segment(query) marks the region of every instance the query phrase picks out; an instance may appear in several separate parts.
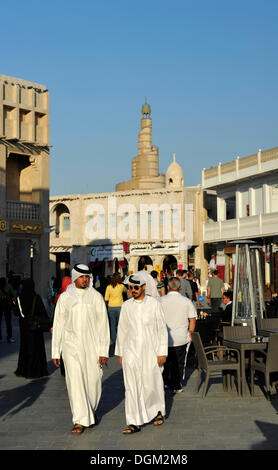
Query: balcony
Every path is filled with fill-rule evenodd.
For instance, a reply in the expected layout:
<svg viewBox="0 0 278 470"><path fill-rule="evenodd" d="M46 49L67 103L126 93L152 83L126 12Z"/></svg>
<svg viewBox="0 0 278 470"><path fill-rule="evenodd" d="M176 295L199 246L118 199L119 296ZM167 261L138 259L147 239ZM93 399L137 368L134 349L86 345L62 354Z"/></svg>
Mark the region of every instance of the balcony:
<svg viewBox="0 0 278 470"><path fill-rule="evenodd" d="M216 189L221 185L230 184L241 180L250 179L250 177L257 177L274 171L277 172L278 168L278 147L277 147L263 151L260 151L256 154L250 155L246 157L238 158L235 160L223 164L219 163L218 167L214 167L207 169L203 169L202 174L202 185L203 189Z"/></svg>
<svg viewBox="0 0 278 470"><path fill-rule="evenodd" d="M36 221L40 219L40 204L32 203L28 202L14 201L6 200L6 216L8 220L27 220L31 221L32 220Z"/></svg>
<svg viewBox="0 0 278 470"><path fill-rule="evenodd" d="M278 211L273 213L259 214L255 216L246 217L222 221L206 223L203 226L204 243L212 243L214 242L238 239L242 239L271 236L277 236L278 230Z"/></svg>

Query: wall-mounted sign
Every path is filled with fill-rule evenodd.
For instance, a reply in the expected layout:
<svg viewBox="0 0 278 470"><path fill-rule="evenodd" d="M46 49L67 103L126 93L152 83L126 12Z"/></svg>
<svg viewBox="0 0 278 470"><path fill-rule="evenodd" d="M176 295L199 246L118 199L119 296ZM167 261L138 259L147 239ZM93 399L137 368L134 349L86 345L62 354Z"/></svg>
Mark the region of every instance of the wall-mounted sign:
<svg viewBox="0 0 278 470"><path fill-rule="evenodd" d="M41 222L27 221L11 221L10 224L10 233L31 234L35 234L40 235L44 233L43 227L43 223Z"/></svg>
<svg viewBox="0 0 278 470"><path fill-rule="evenodd" d="M174 243L156 244L141 244L143 245L138 244L130 245L130 254L134 256L155 255L179 254L180 248L180 247L179 243L173 242Z"/></svg>
<svg viewBox="0 0 278 470"><path fill-rule="evenodd" d="M103 260L103 259L112 260L115 258L122 259L123 259L124 256L123 249L122 245L109 245L105 246L96 246L91 248L90 253L90 261L96 261L97 258L99 262Z"/></svg>
<svg viewBox="0 0 278 470"><path fill-rule="evenodd" d="M1 219L0 222L0 231L6 231L7 227L6 220Z"/></svg>

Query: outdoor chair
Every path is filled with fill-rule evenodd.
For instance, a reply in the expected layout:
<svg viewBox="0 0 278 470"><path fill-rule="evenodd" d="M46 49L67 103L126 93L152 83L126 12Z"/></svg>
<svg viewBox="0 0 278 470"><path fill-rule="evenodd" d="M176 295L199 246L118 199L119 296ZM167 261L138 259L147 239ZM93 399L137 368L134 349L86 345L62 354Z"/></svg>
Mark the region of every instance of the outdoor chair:
<svg viewBox="0 0 278 470"><path fill-rule="evenodd" d="M260 329L273 328L278 328L278 318L262 318L264 319L259 319L259 325Z"/></svg>
<svg viewBox="0 0 278 470"><path fill-rule="evenodd" d="M251 338L252 336L251 327L249 326L224 326L223 329L223 339L244 339ZM245 357L245 365L249 372L250 355L250 351L247 351ZM237 358L234 359L237 360Z"/></svg>
<svg viewBox="0 0 278 470"><path fill-rule="evenodd" d="M230 339L247 338L251 338L252 336L251 330L250 326L223 326L223 339Z"/></svg>
<svg viewBox="0 0 278 470"><path fill-rule="evenodd" d="M204 348L199 332L192 332L192 339L196 353L198 362L198 374L196 388L196 393L198 393L201 381L201 377L203 370L206 374L202 398L205 398L211 373L214 372L221 371L222 373L228 371L236 371L237 373L238 395L240 392L239 387L240 381L240 356L239 351L234 349L223 346L209 346ZM209 360L208 357L211 353L215 359L214 353L219 353L220 351L223 358L215 360ZM237 357L237 361L229 359L230 352L236 353ZM225 390L225 380L223 383Z"/></svg>
<svg viewBox="0 0 278 470"><path fill-rule="evenodd" d="M271 334L269 338L269 342L267 351L257 351L254 358L251 362L251 394L254 395L254 376L256 371L262 372L265 378L266 394L267 399L270 400L271 398L270 375L271 373L278 372L278 334ZM263 358L263 360L259 359Z"/></svg>

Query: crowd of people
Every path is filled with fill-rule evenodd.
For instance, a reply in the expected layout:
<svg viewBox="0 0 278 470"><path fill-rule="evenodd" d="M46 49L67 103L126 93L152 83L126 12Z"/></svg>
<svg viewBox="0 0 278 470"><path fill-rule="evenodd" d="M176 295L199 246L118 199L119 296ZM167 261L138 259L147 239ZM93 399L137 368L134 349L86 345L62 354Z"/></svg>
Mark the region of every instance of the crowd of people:
<svg viewBox="0 0 278 470"><path fill-rule="evenodd" d="M181 269L171 270L166 274L143 270L130 274L123 279L119 273L115 273L109 278L96 283L89 267L78 263L62 280L61 286L55 286L55 279L51 280L51 302L53 306L53 315L48 329L52 335L52 359L55 366L60 368L65 378L72 415L73 426L72 434L82 434L86 428L99 424L96 412L102 391L103 368L111 356L117 356L122 368L125 388L125 405L126 427L122 433L131 434L140 431L143 424L151 422L156 426L163 425L165 418L165 392L169 391L174 394L182 392L188 351L191 343L191 333L196 329L197 310L202 300L198 279L190 272ZM34 282L30 279L23 281L20 293L10 295L15 314L19 317L20 335L20 348L16 375L28 378L36 378L48 375L43 332L30 327L32 317L48 318L44 304L40 296L36 294ZM226 292L222 281L214 271L207 285L207 300L216 311L220 311L221 303L226 305L225 322L230 320L232 296L230 292ZM7 323L7 332L8 340L13 339L8 315L4 312ZM6 285L0 281L0 296L7 291Z"/></svg>

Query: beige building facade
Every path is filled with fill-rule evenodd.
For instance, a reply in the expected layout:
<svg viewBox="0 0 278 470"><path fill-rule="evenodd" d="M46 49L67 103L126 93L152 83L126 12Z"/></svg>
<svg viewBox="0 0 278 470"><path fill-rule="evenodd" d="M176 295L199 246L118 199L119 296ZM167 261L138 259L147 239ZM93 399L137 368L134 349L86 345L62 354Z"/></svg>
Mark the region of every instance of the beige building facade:
<svg viewBox="0 0 278 470"><path fill-rule="evenodd" d="M204 192L205 207L208 213L208 219L203 228L203 238L205 245L205 252L208 257L215 255L217 266L223 279L232 285L233 278L235 247L230 241L251 239L255 241L257 245L261 246L261 251L263 270L263 277L265 284L269 290L269 296L274 293L278 293L278 147L264 150L260 150L256 153L207 169L203 169L202 180L202 188Z"/></svg>
<svg viewBox="0 0 278 470"><path fill-rule="evenodd" d="M207 271L203 256L203 250L201 237L202 231L202 220L201 215L203 211L201 187L174 189L148 190L142 191L138 190L99 194L73 195L54 197L50 197L50 224L57 228L50 234L50 256L53 276L68 265L72 266L78 262L97 264L102 263L102 275L109 275L119 267L124 274L130 271L136 271L146 265L148 270L155 269L159 271L168 269L172 266Z"/></svg>
<svg viewBox="0 0 278 470"><path fill-rule="evenodd" d="M207 263L203 255L202 225L207 215L203 208L203 193L200 185L192 187L184 187L184 177L183 172L174 155L165 175L159 174L158 148L152 145L152 122L150 116L150 107L146 102L142 108L141 128L138 138L138 155L132 161L132 181L116 184L116 192L95 194L54 196L50 198L50 224L54 229L50 236L50 250L51 276L63 276L64 269L80 262L91 265L96 274L106 276L117 270L125 274L145 267L150 271L154 269L158 271L174 268L193 269L202 277L207 276Z"/></svg>
<svg viewBox="0 0 278 470"><path fill-rule="evenodd" d="M0 74L0 166L1 170L0 199L0 277L12 272L15 284L27 277L33 277L35 282L37 291L45 297L47 293L49 258L49 126L49 94L47 88L43 85Z"/></svg>

